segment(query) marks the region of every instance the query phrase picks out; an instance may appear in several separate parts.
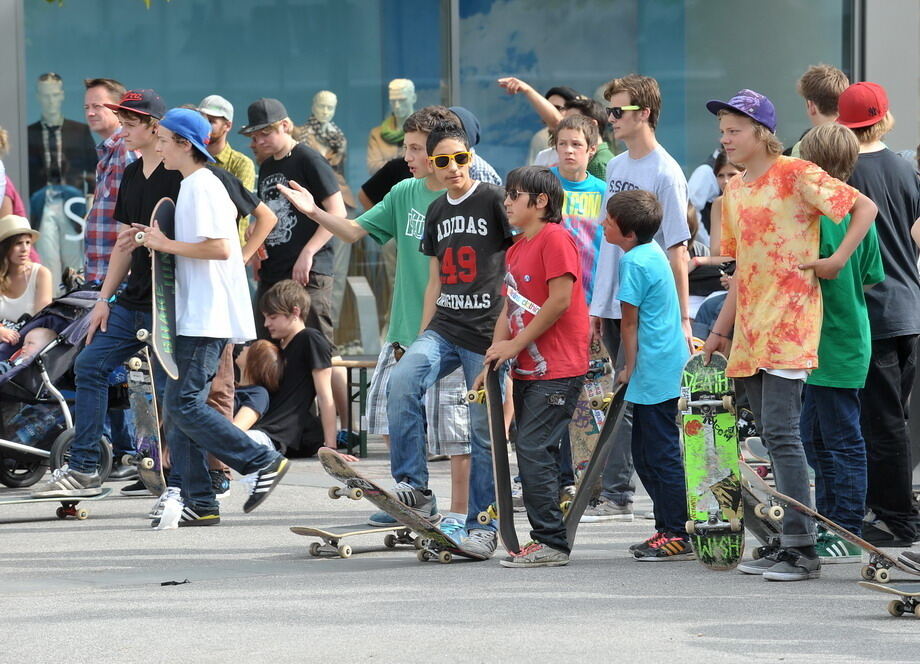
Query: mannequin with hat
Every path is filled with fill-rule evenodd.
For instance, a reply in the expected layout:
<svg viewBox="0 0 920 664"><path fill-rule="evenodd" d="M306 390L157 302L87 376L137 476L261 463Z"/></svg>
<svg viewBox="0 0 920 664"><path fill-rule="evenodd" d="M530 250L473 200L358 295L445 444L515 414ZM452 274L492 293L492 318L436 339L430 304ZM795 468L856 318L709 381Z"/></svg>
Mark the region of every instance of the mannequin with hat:
<svg viewBox="0 0 920 664"><path fill-rule="evenodd" d="M366 160L369 173L372 175L390 160L398 156L402 147L403 137L402 125L408 116L412 114L417 97L414 84L410 79L393 79L388 86L388 96L390 108L390 112L381 124L371 130L368 139Z"/></svg>
<svg viewBox="0 0 920 664"><path fill-rule="evenodd" d="M47 268L31 261L30 252L33 242L39 237L39 233L32 229L27 219L16 215L8 215L0 219L0 322L15 322L25 315L33 315L52 301L51 274ZM19 333L0 323L0 342L15 344L19 342Z"/></svg>

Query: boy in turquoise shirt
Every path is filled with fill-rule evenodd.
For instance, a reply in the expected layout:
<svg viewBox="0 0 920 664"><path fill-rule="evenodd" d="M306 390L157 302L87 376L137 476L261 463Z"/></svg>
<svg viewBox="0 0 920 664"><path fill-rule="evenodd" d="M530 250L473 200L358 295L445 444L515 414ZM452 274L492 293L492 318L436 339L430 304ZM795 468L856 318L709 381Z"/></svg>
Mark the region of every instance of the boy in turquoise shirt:
<svg viewBox="0 0 920 664"><path fill-rule="evenodd" d="M695 558L685 528L687 516L684 477L676 418L681 372L689 353L684 337L677 291L667 255L653 239L661 224L662 208L654 194L640 190L628 190L616 194L607 201L607 216L603 223L606 240L620 247L625 253L619 264L620 282L618 296L622 306L621 343L625 353L625 367L617 377L619 382L628 383L625 400L633 405L632 451L635 469L653 502L656 533L646 541L629 547L638 561L686 560Z"/></svg>
<svg viewBox="0 0 920 664"><path fill-rule="evenodd" d="M814 469L816 507L819 512L857 535L861 534L867 487L866 445L861 432L859 390L864 387L871 355L871 335L864 288L882 281L885 277L876 230L873 225L835 280L820 280L824 314L818 352L819 368L811 372L806 382L800 424L801 435L809 465ZM833 177L845 182L851 174L858 156L859 142L851 130L839 124L832 123L812 129L799 144L801 157L818 165ZM822 564L861 561L861 550L828 530L818 533L816 548ZM839 225L822 216L820 220L820 258L832 255L845 235L851 218L848 214Z"/></svg>

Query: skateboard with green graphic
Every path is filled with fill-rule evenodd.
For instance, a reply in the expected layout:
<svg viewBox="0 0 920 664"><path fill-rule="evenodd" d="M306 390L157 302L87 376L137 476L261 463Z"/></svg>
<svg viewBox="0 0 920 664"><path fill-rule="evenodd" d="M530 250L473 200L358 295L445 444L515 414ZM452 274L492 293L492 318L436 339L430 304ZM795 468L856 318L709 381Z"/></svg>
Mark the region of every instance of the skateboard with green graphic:
<svg viewBox="0 0 920 664"><path fill-rule="evenodd" d="M741 559L744 547L743 501L739 465L740 455L734 410L732 381L724 375L728 360L716 352L706 366L704 353L695 353L688 360L682 372L679 404L680 432L686 484L688 516L686 527L698 560L709 569L725 570L734 568Z"/></svg>

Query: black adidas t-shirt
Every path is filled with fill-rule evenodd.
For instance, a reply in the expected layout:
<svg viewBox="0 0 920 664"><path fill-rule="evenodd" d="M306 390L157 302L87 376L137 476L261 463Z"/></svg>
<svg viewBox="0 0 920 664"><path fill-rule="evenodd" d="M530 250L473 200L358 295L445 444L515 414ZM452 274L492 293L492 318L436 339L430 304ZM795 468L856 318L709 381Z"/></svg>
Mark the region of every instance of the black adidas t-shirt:
<svg viewBox="0 0 920 664"><path fill-rule="evenodd" d="M272 394L267 412L263 415L254 428L263 431L282 449L297 448L300 443L302 433L311 419L309 410L316 396L312 370L331 367L332 348L321 332L311 328L306 328L295 336L282 351L284 362L284 373L278 391Z"/></svg>
<svg viewBox="0 0 920 664"><path fill-rule="evenodd" d="M911 237L910 230L916 219L920 218L920 179L910 164L887 148L880 151L860 154L849 184L865 195L877 205L878 213L875 222L885 274L885 279L868 290L865 295L869 313L872 339L881 339L920 333L920 279L917 268L918 250Z"/></svg>
<svg viewBox="0 0 920 664"><path fill-rule="evenodd" d="M505 195L504 189L487 183L478 182L459 200L451 201L445 193L430 204L426 216L426 224L420 247L422 254L438 258L440 265L441 292L438 298L436 311L428 327L456 345L482 355L491 343L495 323L502 306L501 292L505 269L505 251L511 244L511 233L503 203Z"/></svg>
<svg viewBox="0 0 920 664"><path fill-rule="evenodd" d="M260 167L258 189L260 198L276 214L278 221L264 243L269 257L261 262L260 279L271 284L291 277L293 267L301 251L319 227L317 223L297 210L276 188L278 183L287 185L291 179L309 190L322 209L322 201L340 190L334 171L318 152L307 146L297 143L289 155L281 159L267 158ZM333 275L333 251L331 242L327 242L314 256L312 271L318 274Z"/></svg>
<svg viewBox="0 0 920 664"><path fill-rule="evenodd" d="M120 223L128 225L135 223L149 225L152 212L161 198L168 197L175 201L179 192L182 176L179 171L167 170L161 162L149 177L145 177L143 171L143 159L141 158L128 165L125 169L116 202L113 218ZM131 253L130 273L125 287L118 299L119 304L130 310L139 311L151 311L151 260L149 251L143 247L138 247Z"/></svg>

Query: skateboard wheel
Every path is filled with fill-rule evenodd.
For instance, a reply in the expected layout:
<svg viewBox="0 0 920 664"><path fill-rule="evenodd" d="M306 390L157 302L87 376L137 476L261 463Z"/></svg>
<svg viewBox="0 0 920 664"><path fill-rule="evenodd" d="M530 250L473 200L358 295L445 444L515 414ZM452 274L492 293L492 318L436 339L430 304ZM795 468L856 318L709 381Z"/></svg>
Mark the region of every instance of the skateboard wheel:
<svg viewBox="0 0 920 664"><path fill-rule="evenodd" d="M769 474L769 468L765 465L760 465L755 467L755 473L764 480Z"/></svg>
<svg viewBox="0 0 920 664"><path fill-rule="evenodd" d="M318 542L314 542L310 544L308 550L309 554L314 557L319 557L321 550L321 544Z"/></svg>
<svg viewBox="0 0 920 664"><path fill-rule="evenodd" d="M357 487L349 487L346 492L347 497L352 500L360 500L364 496L364 492L361 488Z"/></svg>
<svg viewBox="0 0 920 664"><path fill-rule="evenodd" d="M142 367L142 363L140 359L141 358L133 357L128 360L127 364L127 368L132 371L139 371Z"/></svg>
<svg viewBox="0 0 920 664"><path fill-rule="evenodd" d="M592 397L589 402L590 407L595 410L606 410L610 403L611 399L611 395L607 394L602 397Z"/></svg>
<svg viewBox="0 0 920 664"><path fill-rule="evenodd" d="M423 562L427 562L429 553L424 549L417 550L416 556L418 561Z"/></svg>
<svg viewBox="0 0 920 664"><path fill-rule="evenodd" d="M57 508L55 513L58 519L65 519L67 515L66 509L62 506Z"/></svg>
<svg viewBox="0 0 920 664"><path fill-rule="evenodd" d="M875 580L878 582L883 584L888 582L890 579L890 575L887 569L883 568L875 569Z"/></svg>
<svg viewBox="0 0 920 664"><path fill-rule="evenodd" d="M145 236L145 232L141 231L140 231L135 234L135 241L140 244L144 243Z"/></svg>
<svg viewBox="0 0 920 664"><path fill-rule="evenodd" d="M145 329L139 329L136 334L138 341L145 342L150 338L150 332Z"/></svg>
<svg viewBox="0 0 920 664"><path fill-rule="evenodd" d="M340 546L339 545L338 550L339 556L342 558L347 558L351 557L352 553L352 549L350 545L344 544Z"/></svg>
<svg viewBox="0 0 920 664"><path fill-rule="evenodd" d="M915 604L912 610L912 611L915 617L916 617L920 618L920 604Z"/></svg>
<svg viewBox="0 0 920 664"><path fill-rule="evenodd" d="M872 581L875 577L875 569L868 565L864 565L860 571L860 575L864 580L868 581Z"/></svg>
<svg viewBox="0 0 920 664"><path fill-rule="evenodd" d="M450 551L440 551L437 556L439 562L443 564L447 564L452 562L453 557Z"/></svg>
<svg viewBox="0 0 920 664"><path fill-rule="evenodd" d="M762 519L767 518L767 506L762 503L758 503L754 508L755 515Z"/></svg>
<svg viewBox="0 0 920 664"><path fill-rule="evenodd" d="M888 603L887 608L889 614L895 617L899 617L902 616L906 609L904 603L900 600L892 600Z"/></svg>
<svg viewBox="0 0 920 664"><path fill-rule="evenodd" d="M78 520L83 520L87 519L89 514L87 510L82 508L80 509L75 511L75 515Z"/></svg>
<svg viewBox="0 0 920 664"><path fill-rule="evenodd" d="M687 410L687 399L683 397L678 398L678 410L679 412L683 412Z"/></svg>
<svg viewBox="0 0 920 664"><path fill-rule="evenodd" d="M144 457L140 463L141 468L145 470L151 470L155 467L155 463L154 459L148 457Z"/></svg>
<svg viewBox="0 0 920 664"><path fill-rule="evenodd" d="M692 520L688 520L685 524L685 529L688 534L692 535L696 533L696 522Z"/></svg>
<svg viewBox="0 0 920 664"><path fill-rule="evenodd" d="M477 515L477 520L479 524L484 525L489 524L492 520L491 516L485 510Z"/></svg>
<svg viewBox="0 0 920 664"><path fill-rule="evenodd" d="M396 547L398 541L396 536L392 534L387 534L384 539L384 543L385 547L391 549Z"/></svg>
<svg viewBox="0 0 920 664"><path fill-rule="evenodd" d="M136 465L136 460L134 454L125 454L121 456L121 461L123 465Z"/></svg>
<svg viewBox="0 0 920 664"><path fill-rule="evenodd" d="M784 516L784 509L779 506L771 506L768 511L768 515L771 520L776 521L781 521Z"/></svg>
<svg viewBox="0 0 920 664"><path fill-rule="evenodd" d="M722 404L726 411L733 414L735 413L735 409L734 400L732 395L727 395L722 398Z"/></svg>
<svg viewBox="0 0 920 664"><path fill-rule="evenodd" d="M739 532L743 529L742 522L738 518L732 518L729 522L731 532Z"/></svg>
<svg viewBox="0 0 920 664"><path fill-rule="evenodd" d="M423 543L422 539L417 537L412 542L413 546L418 550L421 550L423 547Z"/></svg>
<svg viewBox="0 0 920 664"><path fill-rule="evenodd" d="M336 500L341 498L341 487L333 486L328 489L327 493L329 498Z"/></svg>

